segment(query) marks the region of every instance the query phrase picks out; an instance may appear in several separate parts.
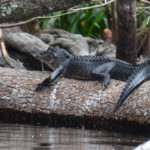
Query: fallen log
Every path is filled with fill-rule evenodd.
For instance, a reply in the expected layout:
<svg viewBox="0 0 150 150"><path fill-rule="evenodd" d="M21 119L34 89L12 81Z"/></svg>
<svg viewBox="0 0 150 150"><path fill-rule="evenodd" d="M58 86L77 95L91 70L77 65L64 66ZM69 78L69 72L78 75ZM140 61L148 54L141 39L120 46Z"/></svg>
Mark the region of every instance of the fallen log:
<svg viewBox="0 0 150 150"><path fill-rule="evenodd" d="M132 121L140 123L150 123L150 93L149 91L150 81L146 82L133 92L130 96L122 106L117 113L113 114L112 112L115 105L118 99L122 89L125 83L120 81L112 80L111 81L107 89L102 90L100 84L96 81L84 81L71 79L61 78L57 79L50 87L45 89L44 91L38 92L35 91L36 85L49 75L49 72L41 72L22 70L8 69L0 68L0 104L0 110L11 110L16 111L21 113L36 114L46 115L49 116L49 120L52 119L51 116L56 115L77 117L96 118L100 119L101 118L105 119L118 120L123 120Z"/></svg>

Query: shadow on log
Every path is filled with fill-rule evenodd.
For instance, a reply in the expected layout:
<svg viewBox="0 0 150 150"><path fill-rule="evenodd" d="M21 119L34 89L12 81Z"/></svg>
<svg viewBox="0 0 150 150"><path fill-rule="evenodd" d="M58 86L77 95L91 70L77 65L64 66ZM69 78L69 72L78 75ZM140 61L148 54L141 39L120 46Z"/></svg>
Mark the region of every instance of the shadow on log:
<svg viewBox="0 0 150 150"><path fill-rule="evenodd" d="M55 82L48 88L43 91L39 92L35 92L36 85L46 78L50 74L47 72L40 72L21 70L10 69L6 69L0 68L0 92L1 90L0 97L0 119L9 121L10 120L14 120L18 115L19 121L29 120L37 123L37 122L49 124L51 123L57 125L68 125L73 124L73 126L77 126L81 127L83 125L87 126L93 124L92 126L99 127L103 126L105 128L113 128L115 122L119 122L120 126L127 124L123 121L129 121L130 122L129 126L139 124L150 124L150 104L149 100L150 94L149 90L150 82L146 82L133 92L120 109L117 113L113 114L112 112L115 105L118 99L122 89L124 85L124 82L113 80L112 79L109 86L106 90L102 91L100 84L96 81L85 81L70 79L63 78L59 79ZM63 122L65 124L60 124ZM107 122L103 120L107 120ZM126 126L126 130L128 129Z"/></svg>

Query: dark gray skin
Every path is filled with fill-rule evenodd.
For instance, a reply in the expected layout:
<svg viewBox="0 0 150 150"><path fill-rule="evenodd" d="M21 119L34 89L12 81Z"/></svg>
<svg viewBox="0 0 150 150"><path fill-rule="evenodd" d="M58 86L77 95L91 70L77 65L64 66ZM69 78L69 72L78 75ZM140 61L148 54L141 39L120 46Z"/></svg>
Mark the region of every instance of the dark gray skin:
<svg viewBox="0 0 150 150"><path fill-rule="evenodd" d="M139 65L133 73L129 78L127 81L125 86L124 89L123 89L119 99L113 111L114 112L116 112L126 99L133 91L145 81L146 81L150 79L150 60L147 61Z"/></svg>
<svg viewBox="0 0 150 150"><path fill-rule="evenodd" d="M65 50L56 46L54 47L49 47L47 51L43 52L36 53L35 56L42 61L43 61L47 64L54 70L51 75L38 85L36 89L37 91L42 90L51 83L59 76L62 74L65 77L78 79L91 80L97 80L101 82L102 88L106 88L111 78L124 81L128 79L128 77L132 74L136 67L136 65L133 65L124 61L118 59L100 56L74 56Z"/></svg>

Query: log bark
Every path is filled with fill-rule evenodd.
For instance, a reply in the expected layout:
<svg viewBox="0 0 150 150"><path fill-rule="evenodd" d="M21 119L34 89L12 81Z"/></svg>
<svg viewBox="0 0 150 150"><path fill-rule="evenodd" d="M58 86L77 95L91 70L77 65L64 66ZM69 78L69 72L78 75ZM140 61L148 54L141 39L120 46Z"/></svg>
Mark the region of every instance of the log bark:
<svg viewBox="0 0 150 150"><path fill-rule="evenodd" d="M83 81L71 79L61 78L54 82L51 86L40 92L35 92L36 85L50 74L47 72L39 72L22 70L18 71L14 69L4 69L0 68L0 110L11 110L16 111L19 113L37 114L48 115L50 120L53 114L64 116L83 117L96 118L100 119L101 118L115 120L123 120L132 121L140 123L150 123L150 93L149 91L150 81L146 82L133 92L130 96L122 106L118 112L114 114L112 112L115 105L118 99L122 89L125 83L120 81L111 80L110 84L106 90L102 90L99 82L95 81Z"/></svg>
<svg viewBox="0 0 150 150"><path fill-rule="evenodd" d="M117 58L130 62L135 64L136 62L136 27L136 0L117 0L117 7L118 25L117 30L118 28L117 37L117 52L116 54Z"/></svg>
<svg viewBox="0 0 150 150"><path fill-rule="evenodd" d="M32 17L41 16L45 15L49 13L54 12L61 10L64 10L72 7L76 5L82 4L83 3L91 1L89 0L52 0L33 0L35 1L27 0L1 0L0 3L0 21L1 23L8 22L15 22L24 20L32 18Z"/></svg>

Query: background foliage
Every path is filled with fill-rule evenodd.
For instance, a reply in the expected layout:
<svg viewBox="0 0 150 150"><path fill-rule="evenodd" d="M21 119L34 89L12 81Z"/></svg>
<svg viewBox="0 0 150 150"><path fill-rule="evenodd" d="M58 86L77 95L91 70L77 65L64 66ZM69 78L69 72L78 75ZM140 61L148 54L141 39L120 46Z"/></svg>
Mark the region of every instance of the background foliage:
<svg viewBox="0 0 150 150"><path fill-rule="evenodd" d="M107 18L105 13L105 9L104 7L102 8L98 8L81 11L80 11L76 13L60 17L54 18L49 19L39 20L40 25L42 29L49 28L60 28L68 31L74 33L79 33L85 36L101 37L99 36L102 35L104 28L108 27L108 23ZM91 6L96 4L100 4L100 1L99 3L85 4L84 4L79 7L84 7ZM60 11L56 13L51 14L53 15L60 14L65 12L67 11Z"/></svg>
<svg viewBox="0 0 150 150"><path fill-rule="evenodd" d="M80 11L76 13L59 17L48 19L39 19L39 23L41 28L44 29L58 28L63 29L69 32L75 33L79 33L85 36L89 36L99 38L101 38L103 34L103 31L104 29L109 27L108 22L107 16L105 12L105 7L100 7L102 8L87 9L89 10ZM143 28L148 27L149 23L150 15L150 7L148 10L147 7L148 5L140 3L138 3L137 8L137 28ZM101 4L101 2L97 2L95 3L90 3L92 4L87 3L79 6L80 7L84 7L91 6L99 4ZM59 11L48 16L51 16L61 14L66 12L68 11ZM106 10L110 10L110 7L109 9Z"/></svg>
<svg viewBox="0 0 150 150"><path fill-rule="evenodd" d="M137 6L137 11L136 9L137 13L137 28L142 28L140 27L144 28L149 26L150 24L150 6L142 3L139 3Z"/></svg>

